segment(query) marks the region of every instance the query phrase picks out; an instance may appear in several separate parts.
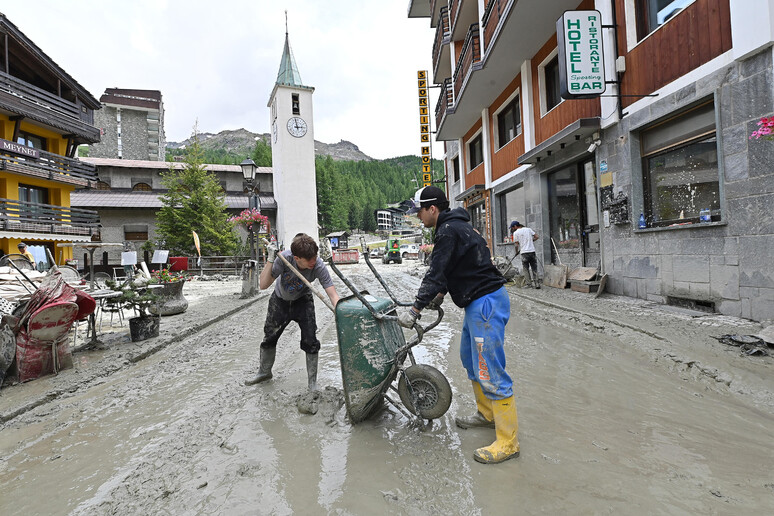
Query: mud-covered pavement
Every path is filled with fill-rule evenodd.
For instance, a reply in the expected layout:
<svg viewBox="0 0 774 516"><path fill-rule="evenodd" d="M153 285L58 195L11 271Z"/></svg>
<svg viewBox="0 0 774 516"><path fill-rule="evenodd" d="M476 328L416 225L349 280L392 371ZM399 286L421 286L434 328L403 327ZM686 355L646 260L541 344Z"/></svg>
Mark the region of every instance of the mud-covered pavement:
<svg viewBox="0 0 774 516"><path fill-rule="evenodd" d="M766 514L774 512L774 378L772 357L745 357L711 337L728 333L756 333L761 327L738 319L670 311L640 301L551 289L521 290L511 286L512 315L507 337L508 369L515 380L522 456L495 467L473 462L472 451L493 441L492 430L459 430L453 424L454 415L474 410L473 395L457 356L462 312L447 302L445 320L415 349L418 362L435 366L446 374L455 393L449 413L428 428L418 428L393 408L355 427L349 424L339 396L341 381L333 315L317 300L318 334L322 344L318 385L326 387L315 415L299 414L296 404L307 383L297 327L291 324L279 344L273 381L248 388L241 382L256 369L267 295L246 304L237 300L238 282L187 284L191 306L188 313L163 319L159 341L139 347L123 339L108 340L108 350L75 354L77 369L0 392L0 514L367 514ZM377 265L398 295L409 301L419 284L415 261L402 265ZM357 286L384 296L363 263L342 268ZM221 320L201 324L211 311ZM336 279L340 294L347 289Z"/></svg>

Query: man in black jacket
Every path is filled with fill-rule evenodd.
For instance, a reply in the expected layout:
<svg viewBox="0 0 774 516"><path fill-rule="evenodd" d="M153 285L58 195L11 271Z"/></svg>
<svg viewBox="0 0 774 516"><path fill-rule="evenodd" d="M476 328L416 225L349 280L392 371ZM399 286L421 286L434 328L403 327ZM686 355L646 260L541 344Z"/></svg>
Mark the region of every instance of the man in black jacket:
<svg viewBox="0 0 774 516"><path fill-rule="evenodd" d="M412 328L422 309L433 303L440 304L446 291L450 294L454 303L465 310L460 347L461 360L473 385L478 411L473 417L455 417L455 423L461 428L485 427L495 429L496 439L492 445L474 451L474 460L484 463L499 463L519 455L519 446L517 436L518 422L511 377L505 372L504 333L510 314L510 301L504 286L505 280L493 264L485 241L472 226L467 212L461 208L449 210L449 204L443 191L436 187L428 186L417 191L414 202L418 217L426 228L435 227L434 249L430 256L430 267L422 282L414 303L410 309L400 314L398 321L403 327Z"/></svg>

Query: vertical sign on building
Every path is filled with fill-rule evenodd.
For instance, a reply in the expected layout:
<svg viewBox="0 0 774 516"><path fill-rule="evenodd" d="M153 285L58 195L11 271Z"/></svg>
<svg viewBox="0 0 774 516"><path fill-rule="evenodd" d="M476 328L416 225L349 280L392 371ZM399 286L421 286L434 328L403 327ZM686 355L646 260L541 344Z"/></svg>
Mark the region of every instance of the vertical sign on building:
<svg viewBox="0 0 774 516"><path fill-rule="evenodd" d="M566 11L556 22L560 87L561 98L572 99L595 98L605 92L606 88L603 51L601 34L602 20L600 12L596 10L580 10L576 11Z"/></svg>
<svg viewBox="0 0 774 516"><path fill-rule="evenodd" d="M427 71L417 71L418 85L419 111L421 152L422 170L422 180L423 186L430 186L432 183L432 159L430 141L430 128L427 75Z"/></svg>

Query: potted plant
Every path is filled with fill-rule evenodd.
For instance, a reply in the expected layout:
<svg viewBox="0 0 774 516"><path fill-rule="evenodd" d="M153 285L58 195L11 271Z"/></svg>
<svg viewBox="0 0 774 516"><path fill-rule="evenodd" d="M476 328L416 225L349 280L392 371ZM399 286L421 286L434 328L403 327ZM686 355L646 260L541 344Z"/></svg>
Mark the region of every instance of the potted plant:
<svg viewBox="0 0 774 516"><path fill-rule="evenodd" d="M114 290L122 292L122 294L116 301L132 308L138 316L129 319L130 336L133 343L159 336L160 316L151 314L150 310L158 301L159 297L144 285L131 282L126 282L120 285L113 281L106 281L106 286Z"/></svg>
<svg viewBox="0 0 774 516"><path fill-rule="evenodd" d="M164 316L177 314L185 312L188 306L188 302L183 295L183 288L187 278L185 272L172 272L167 268L153 272L149 283L163 286L155 292L159 298L158 303L150 306L149 309L151 313Z"/></svg>

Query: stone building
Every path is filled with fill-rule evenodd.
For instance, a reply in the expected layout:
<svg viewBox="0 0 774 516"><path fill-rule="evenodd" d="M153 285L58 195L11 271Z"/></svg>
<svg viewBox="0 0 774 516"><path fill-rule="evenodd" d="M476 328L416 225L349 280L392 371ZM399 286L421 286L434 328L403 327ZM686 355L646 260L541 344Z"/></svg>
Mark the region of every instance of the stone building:
<svg viewBox="0 0 774 516"><path fill-rule="evenodd" d="M442 88L435 110L436 138L446 143L447 192L455 205L464 206L496 255L514 253L508 241L508 222L515 219L536 230L539 262L595 268L608 275L608 292L764 321L774 319L774 229L772 211L774 204L774 141L749 139L760 118L774 115L774 0L554 0L550 2L494 0L410 0L408 17L427 18L436 35L432 50L432 80ZM594 30L604 61L604 96L573 98L564 91L556 24L567 10L598 16Z"/></svg>
<svg viewBox="0 0 774 516"><path fill-rule="evenodd" d="M99 214L102 227L101 242L121 243L138 253L138 258L148 262L150 257L144 255L141 246L148 240L157 241L155 218L157 211L163 206L160 197L166 191L161 183L161 174L171 167L182 169L186 164L178 162L173 163L167 162L95 158L80 158L91 166L96 166L99 179L96 188L79 190L71 194L71 206L95 211ZM244 192L242 171L239 165L206 164L204 168L215 174L226 196L225 201L229 212L235 215L248 207L250 197ZM273 228L276 220L277 205L272 194L272 170L267 167L258 167L255 178L259 188L258 198L262 214L268 216ZM94 258L96 263L119 265L122 248L107 249L102 256Z"/></svg>
<svg viewBox="0 0 774 516"><path fill-rule="evenodd" d="M95 124L101 131L101 142L90 145L89 157L153 161L165 161L165 153L164 110L161 92L157 90L147 90L108 88L100 98L102 109L95 113Z"/></svg>

